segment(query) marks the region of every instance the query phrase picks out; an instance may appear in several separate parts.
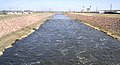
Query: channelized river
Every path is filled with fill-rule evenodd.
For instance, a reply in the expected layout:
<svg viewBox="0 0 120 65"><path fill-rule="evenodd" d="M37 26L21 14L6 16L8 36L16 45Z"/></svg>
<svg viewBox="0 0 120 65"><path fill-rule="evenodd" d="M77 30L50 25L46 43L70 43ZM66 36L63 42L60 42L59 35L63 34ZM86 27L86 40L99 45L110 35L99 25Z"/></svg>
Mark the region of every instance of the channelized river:
<svg viewBox="0 0 120 65"><path fill-rule="evenodd" d="M6 50L2 56L0 56L0 65L120 65L120 42L116 40L102 32L96 30L80 22L76 21L73 20L66 16L61 14L56 14L58 15L54 15L53 18L47 21L42 25L41 24L40 28L33 33L27 37L22 39L23 40L18 41L10 48Z"/></svg>

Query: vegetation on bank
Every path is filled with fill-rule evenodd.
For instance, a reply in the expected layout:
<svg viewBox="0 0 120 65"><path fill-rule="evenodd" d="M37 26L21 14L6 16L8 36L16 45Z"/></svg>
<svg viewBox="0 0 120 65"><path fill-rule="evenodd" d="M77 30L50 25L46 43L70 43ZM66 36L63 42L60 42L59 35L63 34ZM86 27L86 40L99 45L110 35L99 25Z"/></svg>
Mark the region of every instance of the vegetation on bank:
<svg viewBox="0 0 120 65"><path fill-rule="evenodd" d="M12 44L17 41L27 36L33 32L43 23L44 23L45 19L46 20L53 15L55 14L51 13L38 13L36 14L32 14L28 16L16 17L12 17L14 18L8 19L8 18L4 20L0 20L0 55L2 55L5 49L10 48L8 47L12 47Z"/></svg>
<svg viewBox="0 0 120 65"><path fill-rule="evenodd" d="M96 28L102 31L115 38L119 40L120 40L120 18L117 16L120 16L120 15L116 15L108 14L107 15L101 14L91 14L83 13L85 14L81 13L83 14L75 13L67 13L66 15L74 19L77 19L83 22L84 23L88 24L93 27L94 25L94 28L98 27Z"/></svg>

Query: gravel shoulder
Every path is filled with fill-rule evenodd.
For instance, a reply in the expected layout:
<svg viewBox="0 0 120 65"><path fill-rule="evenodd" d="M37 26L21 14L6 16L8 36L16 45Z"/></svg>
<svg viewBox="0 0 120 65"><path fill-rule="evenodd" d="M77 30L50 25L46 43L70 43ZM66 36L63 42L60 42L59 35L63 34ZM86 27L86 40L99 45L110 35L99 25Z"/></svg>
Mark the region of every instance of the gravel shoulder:
<svg viewBox="0 0 120 65"><path fill-rule="evenodd" d="M1 23L0 28L0 32L1 30L0 35L0 55L2 55L4 50L8 48L12 47L12 45L14 42L19 40L25 37L26 37L32 33L37 29L38 29L40 25L44 23L44 21L48 19L53 15L55 14L52 13L41 13L37 14L25 15L18 17L12 17L11 19L5 18L7 19L0 20L0 25Z"/></svg>
<svg viewBox="0 0 120 65"><path fill-rule="evenodd" d="M91 27L101 31L115 38L116 40L117 38L120 42L120 18L119 17L120 15L116 14L111 15L113 14L99 14L85 13L67 13L66 15L72 18L72 19L76 19L81 21L85 24Z"/></svg>

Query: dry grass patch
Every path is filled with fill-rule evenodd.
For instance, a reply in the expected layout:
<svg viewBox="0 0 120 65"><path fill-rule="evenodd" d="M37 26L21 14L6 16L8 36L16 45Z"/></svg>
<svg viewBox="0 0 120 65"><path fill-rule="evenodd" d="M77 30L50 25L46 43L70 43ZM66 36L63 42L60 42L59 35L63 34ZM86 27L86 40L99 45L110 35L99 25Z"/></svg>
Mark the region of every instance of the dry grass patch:
<svg viewBox="0 0 120 65"><path fill-rule="evenodd" d="M69 13L72 14L77 14L87 16L96 16L107 17L116 18L120 18L120 14L104 14L92 13Z"/></svg>
<svg viewBox="0 0 120 65"><path fill-rule="evenodd" d="M119 40L120 40L120 18L117 16L120 16L120 15L114 14L99 14L85 13L77 13L79 14L75 13L70 13L66 14L66 15L74 19L77 19L86 24L92 27L102 31L115 38ZM109 15L111 16L108 16Z"/></svg>
<svg viewBox="0 0 120 65"><path fill-rule="evenodd" d="M5 29L4 33L7 33L1 37L0 40L0 55L2 55L5 49L12 47L12 44L16 41L17 41L25 37L26 37L37 29L38 29L41 24L43 24L45 20L49 19L52 15L53 15L55 14L47 13L43 13L39 14L36 14L29 17L30 16L24 17L26 18L21 17L20 19L18 17L18 20L15 19L15 21L11 23L13 23L15 24L11 24L12 26L12 28L8 28L10 27L6 28L6 30ZM21 23L20 25L18 22L18 21L19 19ZM8 29L12 31L5 31ZM14 28L14 26L17 27L19 28ZM12 22L8 21L10 23ZM24 20L25 18L25 22Z"/></svg>

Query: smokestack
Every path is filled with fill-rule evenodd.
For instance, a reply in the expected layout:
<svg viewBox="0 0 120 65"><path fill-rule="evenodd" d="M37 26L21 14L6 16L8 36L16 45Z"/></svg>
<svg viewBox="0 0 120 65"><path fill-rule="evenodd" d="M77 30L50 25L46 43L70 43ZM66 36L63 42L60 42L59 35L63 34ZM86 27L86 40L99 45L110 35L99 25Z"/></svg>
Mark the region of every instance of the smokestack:
<svg viewBox="0 0 120 65"><path fill-rule="evenodd" d="M96 5L96 13L98 11L98 7Z"/></svg>
<svg viewBox="0 0 120 65"><path fill-rule="evenodd" d="M110 6L110 12L112 9L112 3Z"/></svg>

